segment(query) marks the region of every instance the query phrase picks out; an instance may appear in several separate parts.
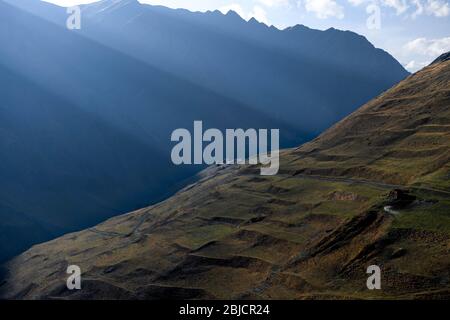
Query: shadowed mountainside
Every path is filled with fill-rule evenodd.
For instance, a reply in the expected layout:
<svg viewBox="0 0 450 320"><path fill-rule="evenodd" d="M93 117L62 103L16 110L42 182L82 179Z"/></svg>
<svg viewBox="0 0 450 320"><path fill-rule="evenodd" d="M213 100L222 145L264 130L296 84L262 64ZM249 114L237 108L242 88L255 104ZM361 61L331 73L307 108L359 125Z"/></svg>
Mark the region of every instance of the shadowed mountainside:
<svg viewBox="0 0 450 320"><path fill-rule="evenodd" d="M314 30L301 25L281 30L259 23L253 19L247 22L232 11L225 15L218 11L202 13L141 4L136 0L104 0L81 7L81 28L77 33L132 57L225 96L230 97L267 115L308 132L318 134L372 98L406 77L408 73L394 58L384 51L376 48L362 36L349 31L342 31L331 28L325 31ZM36 0L12 0L11 3L64 27L68 16L65 9L50 4L40 3Z"/></svg>
<svg viewBox="0 0 450 320"><path fill-rule="evenodd" d="M115 218L88 230L72 234L35 247L6 264L4 281L0 289L4 298L95 299L229 298L308 299L337 299L358 298L407 299L450 298L450 162L450 62L444 59L436 62L408 78L370 102L311 142L300 147L281 152L281 174L271 177L261 177L257 166L213 166L202 172L200 181L186 188L162 203ZM72 264L79 265L83 272L83 289L78 291L67 291L65 269ZM366 286L366 267L376 264L382 269L382 290L369 291Z"/></svg>
<svg viewBox="0 0 450 320"><path fill-rule="evenodd" d="M308 134L272 119L238 102L138 61L6 4L0 1L0 41L8 44L0 48L0 106L1 124L0 152L3 158L0 164L0 202L4 218L0 222L8 249L1 247L0 261L27 248L32 244L68 232L88 227L115 215L159 201L178 189L185 179L195 174L200 169L193 167L177 168L170 163L170 133L177 128L191 128L194 120L203 119L205 125L222 129L235 127L284 127L283 143L292 144L296 139L304 140ZM21 212L35 221L36 230L21 229L21 224L12 225L18 218L10 216L14 212ZM41 236L33 237L38 231Z"/></svg>
<svg viewBox="0 0 450 320"><path fill-rule="evenodd" d="M281 146L292 147L313 138L326 127L406 76L407 72L387 53L374 47L365 39L357 34L331 29L323 32L300 26L282 31L262 25L253 20L247 23L232 12L225 16L218 12L198 13L139 4L136 0L107 0L82 7L82 29L70 32L64 25L68 16L64 8L36 0L0 1L0 115L0 155L0 203L1 216L0 227L8 248L0 246L0 261L22 251L34 243L96 224L112 216L160 201L180 189L201 167L174 167L170 160L170 133L177 128L191 128L194 120L203 120L205 127L222 129L229 128L281 128ZM28 218L18 225L14 212Z"/></svg>

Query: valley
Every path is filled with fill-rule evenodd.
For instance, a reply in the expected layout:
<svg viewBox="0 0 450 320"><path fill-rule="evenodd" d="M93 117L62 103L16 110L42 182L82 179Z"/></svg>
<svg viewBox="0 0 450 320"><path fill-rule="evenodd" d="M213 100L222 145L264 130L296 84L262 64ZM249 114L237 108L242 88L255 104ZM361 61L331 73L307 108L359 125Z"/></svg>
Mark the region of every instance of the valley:
<svg viewBox="0 0 450 320"><path fill-rule="evenodd" d="M105 0L81 6L82 26L81 30L69 30L66 25L67 9L39 0L0 0L0 142L0 217L1 240L0 262L6 261L35 245L67 233L83 230L115 216L160 202L172 195L195 177L205 166L175 166L171 160L171 133L176 129L190 127L195 120L203 120L205 127L216 128L223 132L228 128L280 128L280 148L297 146L315 137L327 127L346 116L358 107L409 75L400 63L385 51L376 48L365 38L355 33L333 29L322 31L296 26L281 30L243 19L235 13L206 12L202 14L143 4L133 0ZM332 47L333 56L325 54ZM347 93L342 87L353 88Z"/></svg>
<svg viewBox="0 0 450 320"><path fill-rule="evenodd" d="M260 177L258 165L215 165L200 173L199 180L161 203L113 218L92 228L38 245L3 265L4 278L0 293L3 298L16 299L343 299L448 299L450 295L450 151L450 62L444 54L433 63L372 100L313 140L301 146L281 151L279 175ZM69 292L65 285L65 268L72 264L79 265L83 273L83 290ZM368 290L366 268L375 264L382 269L382 290ZM386 212L385 207L392 207L397 213Z"/></svg>

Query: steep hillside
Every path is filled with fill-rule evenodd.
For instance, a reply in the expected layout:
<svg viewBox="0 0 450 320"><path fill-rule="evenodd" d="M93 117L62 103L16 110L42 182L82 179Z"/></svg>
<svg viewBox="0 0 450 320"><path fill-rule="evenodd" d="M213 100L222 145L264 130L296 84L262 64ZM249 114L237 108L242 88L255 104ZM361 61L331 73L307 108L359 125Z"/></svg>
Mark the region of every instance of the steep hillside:
<svg viewBox="0 0 450 320"><path fill-rule="evenodd" d="M375 48L364 38L353 33L331 30L325 32L298 27L282 31L259 24L255 21L247 22L232 13L225 15L218 12L197 13L141 4L134 0L105 0L82 7L82 29L70 31L66 28L67 9L38 0L0 0L0 132L3 136L0 140L0 201L7 209L0 208L0 226L9 248L0 248L0 261L19 253L28 245L91 226L112 216L160 201L181 188L203 167L174 167L170 159L170 135L176 128L191 128L194 120L202 120L208 128L281 128L281 147L292 147L309 140L362 104L405 77L409 74L387 53ZM34 222L26 227L9 222L18 220L10 215L14 212L22 213ZM326 54L332 49L333 55Z"/></svg>
<svg viewBox="0 0 450 320"><path fill-rule="evenodd" d="M112 219L96 227L36 246L4 265L4 279L0 288L4 298L96 299L227 298L314 299L381 298L385 299L422 298L450 298L450 166L450 61L441 59L397 85L327 131L317 139L298 148L281 152L281 173L273 177L262 177L255 166L215 166L202 173L201 180L160 204ZM72 264L80 265L83 273L82 291L66 290L66 267ZM369 291L366 286L366 267L376 264L382 269L382 290Z"/></svg>
<svg viewBox="0 0 450 320"><path fill-rule="evenodd" d="M448 76L448 67L449 63L444 54L423 71L411 76L387 92L379 96L311 142L292 152L293 159L285 169L301 175L303 173L319 175L348 176L397 184L430 187L450 191L449 172L450 152L449 128L450 104Z"/></svg>
<svg viewBox="0 0 450 320"><path fill-rule="evenodd" d="M141 62L31 14L0 1L0 134L0 152L2 159L0 166L0 202L5 206L0 208L2 236L8 244L7 250L0 246L0 261L19 253L29 245L69 232L92 226L112 216L151 204L170 195L201 168L175 167L170 161L170 133L177 128L191 128L194 120L202 119L207 126L219 128L242 127L285 128L282 143L292 144L309 136L299 128L295 129L241 103ZM13 212L23 213L35 222L23 230L21 224L16 225Z"/></svg>

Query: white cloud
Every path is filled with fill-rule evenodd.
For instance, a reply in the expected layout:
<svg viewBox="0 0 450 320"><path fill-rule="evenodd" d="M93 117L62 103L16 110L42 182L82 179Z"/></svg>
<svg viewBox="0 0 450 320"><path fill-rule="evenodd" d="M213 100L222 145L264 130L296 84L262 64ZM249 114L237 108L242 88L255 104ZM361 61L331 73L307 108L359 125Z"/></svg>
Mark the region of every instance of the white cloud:
<svg viewBox="0 0 450 320"><path fill-rule="evenodd" d="M358 6L364 3L367 4L378 5L388 7L396 10L397 15L401 15L402 14L408 10L410 6L407 2L415 2L415 0L347 0L350 4L354 6Z"/></svg>
<svg viewBox="0 0 450 320"><path fill-rule="evenodd" d="M414 61L416 60L412 60L404 66L408 71L413 72L417 71L418 70L423 68L431 63L431 61L419 62Z"/></svg>
<svg viewBox="0 0 450 320"><path fill-rule="evenodd" d="M450 51L450 37L446 37L439 39L434 39L418 38L414 40L407 43L404 47L408 54L418 54L420 55L434 58L446 52Z"/></svg>
<svg viewBox="0 0 450 320"><path fill-rule="evenodd" d="M304 0L306 12L311 12L315 14L317 18L322 19L326 19L329 17L335 17L339 19L344 19L344 8L335 1L333 0Z"/></svg>
<svg viewBox="0 0 450 320"><path fill-rule="evenodd" d="M449 16L450 12L450 8L449 4L445 1L437 0L428 0L427 3L426 7L426 11L429 15L433 15L437 17L444 17Z"/></svg>
<svg viewBox="0 0 450 320"><path fill-rule="evenodd" d="M407 64L406 64L405 68L408 70L412 70L415 69L416 65L416 62L413 60L411 61Z"/></svg>
<svg viewBox="0 0 450 320"><path fill-rule="evenodd" d="M249 13L248 17L251 18L253 17L254 18L260 22L264 23L268 25L269 25L269 23L266 12L262 7L258 6L254 6L253 10Z"/></svg>
<svg viewBox="0 0 450 320"><path fill-rule="evenodd" d="M354 6L358 6L363 3L367 1L365 0L348 0L348 2Z"/></svg>
<svg viewBox="0 0 450 320"><path fill-rule="evenodd" d="M390 7L396 10L396 14L399 15L400 15L406 12L409 8L409 6L406 0L383 0L382 3L385 6Z"/></svg>
<svg viewBox="0 0 450 320"><path fill-rule="evenodd" d="M416 6L416 10L412 13L411 17L414 19L418 16L422 15L424 11L424 6L423 6L421 1L419 0L413 0L413 4Z"/></svg>
<svg viewBox="0 0 450 320"><path fill-rule="evenodd" d="M450 15L450 5L448 1L444 0L377 0L347 0L347 2L354 6L358 6L362 4L367 4L371 3L378 4L385 7L391 8L395 10L397 15L402 15L408 13L414 19L419 16L423 14L432 15L436 17L445 17ZM414 10L412 14L410 10Z"/></svg>
<svg viewBox="0 0 450 320"><path fill-rule="evenodd" d="M258 0L256 1L267 7L286 7L290 6L290 1L288 0Z"/></svg>

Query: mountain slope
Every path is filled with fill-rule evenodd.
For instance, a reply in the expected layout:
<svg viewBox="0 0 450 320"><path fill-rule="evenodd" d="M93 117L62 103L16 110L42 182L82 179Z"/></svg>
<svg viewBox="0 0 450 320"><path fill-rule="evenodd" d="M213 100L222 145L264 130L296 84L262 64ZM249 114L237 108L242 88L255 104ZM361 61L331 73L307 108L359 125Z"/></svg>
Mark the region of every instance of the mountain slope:
<svg viewBox="0 0 450 320"><path fill-rule="evenodd" d="M450 298L450 189L449 185L450 123L450 61L443 59L418 72L364 106L313 141L298 148L282 151L280 175L262 178L256 166L214 166L202 173L200 181L186 188L160 204L109 220L93 228L34 247L5 265L2 296L7 298L122 299L199 298L339 299L352 298ZM65 269L72 264L80 265L83 275L83 288L79 291L67 291ZM382 271L382 290L369 291L366 286L366 268L371 265L379 265Z"/></svg>
<svg viewBox="0 0 450 320"><path fill-rule="evenodd" d="M159 201L181 188L201 167L174 167L170 160L170 133L177 128L191 128L194 120L203 120L205 126L217 128L280 128L282 147L292 147L311 139L324 129L409 74L389 54L373 47L366 39L353 33L331 29L323 32L298 26L282 31L262 25L253 20L247 23L234 13L223 15L218 12L196 13L140 4L129 0L106 0L82 7L82 28L78 31L68 31L65 26L67 16L66 9L38 0L0 0L0 93L1 131L0 154L4 155L0 164L0 202L10 209L1 212L6 218L14 212L21 212L35 222L36 232L22 231L13 226L7 231L10 249L0 252L0 262L24 248L23 243L40 243L42 232L45 225L44 239L91 226L112 216ZM7 218L0 222L0 227L6 227Z"/></svg>
<svg viewBox="0 0 450 320"><path fill-rule="evenodd" d="M199 13L142 4L135 0L105 0L81 7L82 28L77 33L132 57L225 96L229 97L279 120L313 133L319 133L366 102L406 77L408 73L391 55L375 47L362 36L352 32L333 29L321 31L298 26L282 30L260 24L255 20L245 21L233 12L224 15L218 11ZM19 6L64 27L67 16L65 9L31 0L12 0L12 4Z"/></svg>
<svg viewBox="0 0 450 320"><path fill-rule="evenodd" d="M146 64L0 1L0 53L0 133L0 152L2 159L0 166L0 201L8 210L0 209L3 217L0 228L11 228L7 233L9 250L0 250L0 261L23 250L24 239L30 244L94 225L112 216L159 201L176 190L199 169L191 167L177 168L170 161L170 133L177 128L191 128L194 120L203 119L205 125L222 129L236 126L247 127L271 127L284 128L283 142L289 144L307 137L300 128L294 129L230 98L222 96ZM37 223L35 232L12 228L11 221L17 221L12 212L24 213ZM44 238L38 225L45 226Z"/></svg>

